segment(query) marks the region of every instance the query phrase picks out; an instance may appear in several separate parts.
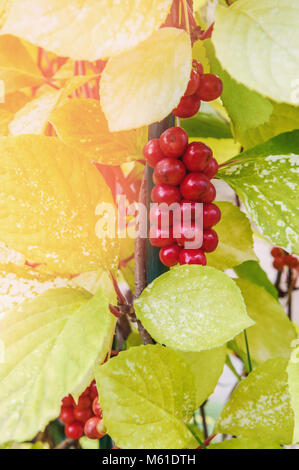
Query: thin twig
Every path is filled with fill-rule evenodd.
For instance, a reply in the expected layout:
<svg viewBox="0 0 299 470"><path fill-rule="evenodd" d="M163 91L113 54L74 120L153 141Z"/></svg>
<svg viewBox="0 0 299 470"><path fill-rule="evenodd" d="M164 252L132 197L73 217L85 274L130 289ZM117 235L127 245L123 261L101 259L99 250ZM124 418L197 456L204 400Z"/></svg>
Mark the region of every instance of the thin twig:
<svg viewBox="0 0 299 470"><path fill-rule="evenodd" d="M55 449L67 449L74 446L75 448L75 441L71 439L66 439L63 441L58 445L53 448Z"/></svg>
<svg viewBox="0 0 299 470"><path fill-rule="evenodd" d="M208 430L206 418L205 408L205 404L204 404L200 407L200 411L202 419L203 428L205 440L208 439Z"/></svg>

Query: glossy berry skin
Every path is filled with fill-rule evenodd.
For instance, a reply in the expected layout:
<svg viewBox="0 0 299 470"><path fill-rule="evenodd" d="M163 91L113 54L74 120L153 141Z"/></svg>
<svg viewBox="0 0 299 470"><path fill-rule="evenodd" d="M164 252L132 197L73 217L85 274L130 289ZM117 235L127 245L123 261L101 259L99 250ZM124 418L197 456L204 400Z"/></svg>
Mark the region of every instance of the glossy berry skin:
<svg viewBox="0 0 299 470"><path fill-rule="evenodd" d="M203 235L203 241L201 249L205 252L211 253L211 252L215 251L218 245L218 237L217 233L214 230L210 229L208 230L204 230Z"/></svg>
<svg viewBox="0 0 299 470"><path fill-rule="evenodd" d="M62 406L59 418L64 424L68 424L73 422L74 420L75 422L74 409L72 406L65 407L67 406Z"/></svg>
<svg viewBox="0 0 299 470"><path fill-rule="evenodd" d="M192 248L199 248L201 247L202 237L202 230L199 224L194 222L190 224L175 226L174 229L174 233L175 239L177 243L180 247L185 247L186 243L191 243L196 241L198 242L197 246L192 246Z"/></svg>
<svg viewBox="0 0 299 470"><path fill-rule="evenodd" d="M214 178L218 171L219 167L217 160L215 158L211 158L208 163L207 167L205 168L204 173L210 180Z"/></svg>
<svg viewBox="0 0 299 470"><path fill-rule="evenodd" d="M160 138L160 147L165 156L174 158L178 158L184 154L188 145L188 136L185 130L179 127L172 127L163 132Z"/></svg>
<svg viewBox="0 0 299 470"><path fill-rule="evenodd" d="M187 265L185 264L192 265L199 265L206 266L207 262L206 257L204 253L201 249L194 249L196 250L188 249L183 249L180 254L179 259L179 263L182 265Z"/></svg>
<svg viewBox="0 0 299 470"><path fill-rule="evenodd" d="M195 94L198 89L200 82L200 75L197 70L192 69L190 79L186 90L184 96L190 96Z"/></svg>
<svg viewBox="0 0 299 470"><path fill-rule="evenodd" d="M90 418L93 416L92 410L89 408L84 409L76 408L74 410L74 416L76 421L79 421L84 423Z"/></svg>
<svg viewBox="0 0 299 470"><path fill-rule="evenodd" d="M217 205L210 203L208 203L203 205L203 228L205 229L209 229L216 225L221 219L221 212Z"/></svg>
<svg viewBox="0 0 299 470"><path fill-rule="evenodd" d="M271 251L271 254L274 258L279 257L283 257L285 253L283 249L279 247L273 247Z"/></svg>
<svg viewBox="0 0 299 470"><path fill-rule="evenodd" d="M150 243L155 247L162 248L170 245L173 244L174 240L172 234L172 229L171 232L168 228L166 229L157 229L151 226L149 234Z"/></svg>
<svg viewBox="0 0 299 470"><path fill-rule="evenodd" d="M213 184L209 182L209 186L207 191L201 196L200 201L203 203L210 203L214 201L216 197L216 190Z"/></svg>
<svg viewBox="0 0 299 470"><path fill-rule="evenodd" d="M160 183L167 184L175 186L180 184L184 178L186 174L186 169L184 164L179 159L173 158L168 157L163 159L158 162L155 168L154 173L155 182Z"/></svg>
<svg viewBox="0 0 299 470"><path fill-rule="evenodd" d="M288 255L284 257L284 261L285 265L289 267L291 269L296 268L298 264L298 260L295 256L291 255Z"/></svg>
<svg viewBox="0 0 299 470"><path fill-rule="evenodd" d="M85 409L90 407L91 403L89 396L85 395L81 395L79 398L77 408L81 409Z"/></svg>
<svg viewBox="0 0 299 470"><path fill-rule="evenodd" d="M193 142L188 145L188 147L183 157L183 161L187 169L191 172L204 172L210 160L213 156L213 152L208 146L201 142Z"/></svg>
<svg viewBox="0 0 299 470"><path fill-rule="evenodd" d="M176 116L182 118L189 118L195 116L198 112L200 108L201 102L201 101L197 96L195 93L194 95L190 96L183 96L181 99L179 105L171 112Z"/></svg>
<svg viewBox="0 0 299 470"><path fill-rule="evenodd" d="M65 397L62 400L62 406L68 407L70 406L74 406L75 404L75 402L72 396L73 395L69 395Z"/></svg>
<svg viewBox="0 0 299 470"><path fill-rule="evenodd" d="M203 74L200 79L200 84L198 90L196 94L199 99L206 102L215 100L221 96L223 89L223 84L220 78L213 74Z"/></svg>
<svg viewBox="0 0 299 470"><path fill-rule="evenodd" d="M284 258L282 257L276 257L273 262L273 266L276 270L281 271L283 268L285 264L284 262Z"/></svg>
<svg viewBox="0 0 299 470"><path fill-rule="evenodd" d="M180 186L180 190L182 195L184 199L195 201L199 201L202 195L208 191L210 182L206 175L199 173L189 173L184 179Z"/></svg>
<svg viewBox="0 0 299 470"><path fill-rule="evenodd" d="M177 244L173 244L171 245L161 249L159 254L160 260L162 264L168 267L172 267L178 264L179 254L180 256L181 249Z"/></svg>
<svg viewBox="0 0 299 470"><path fill-rule="evenodd" d="M96 398L98 396L98 392L95 380L94 380L89 387L89 395L92 400Z"/></svg>
<svg viewBox="0 0 299 470"><path fill-rule="evenodd" d="M200 76L204 74L204 70L203 66L199 61L195 60L193 60L193 68L194 66L196 70Z"/></svg>
<svg viewBox="0 0 299 470"><path fill-rule="evenodd" d="M162 184L157 184L153 189L151 193L151 198L154 203L160 203L164 202L169 205L176 202L180 202L182 197L179 189L175 186L168 185Z"/></svg>
<svg viewBox="0 0 299 470"><path fill-rule="evenodd" d="M93 417L88 420L85 424L84 428L84 432L87 437L91 439L101 439L106 433L105 426L104 428L103 421L98 417Z"/></svg>
<svg viewBox="0 0 299 470"><path fill-rule="evenodd" d="M102 411L99 402L98 397L96 397L93 402L92 406L92 410L95 416L96 415L98 417L102 419Z"/></svg>
<svg viewBox="0 0 299 470"><path fill-rule="evenodd" d="M150 212L150 222L160 228L161 228L162 222L165 227L172 227L173 223L173 211L170 211L166 206L165 208L161 207L161 204L155 204L151 207Z"/></svg>
<svg viewBox="0 0 299 470"><path fill-rule="evenodd" d="M146 160L150 167L154 168L157 163L162 159L165 157L160 147L160 143L159 139L153 139L149 141L148 141L143 150L143 154Z"/></svg>
<svg viewBox="0 0 299 470"><path fill-rule="evenodd" d="M84 426L81 422L77 421L73 421L75 422L66 425L65 428L65 433L67 437L71 439L76 440L82 437L84 432Z"/></svg>

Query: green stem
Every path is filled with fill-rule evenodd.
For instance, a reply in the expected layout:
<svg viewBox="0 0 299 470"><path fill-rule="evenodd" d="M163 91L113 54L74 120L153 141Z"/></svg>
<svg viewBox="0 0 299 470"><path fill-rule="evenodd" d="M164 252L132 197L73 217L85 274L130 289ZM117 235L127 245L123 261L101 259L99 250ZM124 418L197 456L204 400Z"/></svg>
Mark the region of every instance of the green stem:
<svg viewBox="0 0 299 470"><path fill-rule="evenodd" d="M189 429L193 436L199 444L202 449L207 449L207 448L204 443L203 443L199 437L195 432L194 430L193 432L192 425L191 427L188 423L187 425L188 429Z"/></svg>
<svg viewBox="0 0 299 470"><path fill-rule="evenodd" d="M242 378L238 373L235 368L231 360L229 355L227 355L226 362L226 364L236 377L238 380L239 382L240 380L241 382Z"/></svg>
<svg viewBox="0 0 299 470"><path fill-rule="evenodd" d="M249 368L249 372L252 372L253 368L252 370L252 365L250 353L248 339L246 330L244 330L244 334L246 347L248 363Z"/></svg>

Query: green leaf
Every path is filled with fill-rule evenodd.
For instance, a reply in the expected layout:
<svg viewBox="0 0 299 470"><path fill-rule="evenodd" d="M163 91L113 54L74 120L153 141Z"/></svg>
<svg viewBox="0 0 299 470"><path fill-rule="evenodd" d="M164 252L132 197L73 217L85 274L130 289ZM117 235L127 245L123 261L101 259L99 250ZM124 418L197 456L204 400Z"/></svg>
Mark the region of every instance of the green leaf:
<svg viewBox="0 0 299 470"><path fill-rule="evenodd" d="M202 104L200 111L197 115L192 118L188 119L182 119L181 122L182 127L185 129L190 137L203 138L207 138L228 139L232 138L232 135L229 124L225 119L210 106L206 103Z"/></svg>
<svg viewBox="0 0 299 470"><path fill-rule="evenodd" d="M221 449L278 449L282 448L278 444L272 443L266 440L263 441L259 439L253 439L240 438L238 439L232 439L226 440L220 443L214 444L209 445L208 449L214 449L212 450ZM266 436L263 437L266 438Z"/></svg>
<svg viewBox="0 0 299 470"><path fill-rule="evenodd" d="M199 445L185 424L191 418L196 407L194 378L189 366L182 358L181 354L158 345L148 345L130 348L96 369L96 378L100 396L100 401L108 433L120 448L133 449L169 449L194 448Z"/></svg>
<svg viewBox="0 0 299 470"><path fill-rule="evenodd" d="M236 157L232 163L219 171L218 175L228 183L237 193L245 204L247 210L263 235L274 243L290 252L299 252L299 220L293 215L297 213L299 202L299 194L296 189L299 159L298 153L299 145L299 131L293 131L276 137L267 142L245 152Z"/></svg>
<svg viewBox="0 0 299 470"><path fill-rule="evenodd" d="M297 347L293 352L290 359L287 370L288 374L288 381L289 389L291 397L291 402L292 408L294 412L295 418L295 423L293 437L293 443L299 442L299 350L298 346L299 342L297 339L293 344L294 349L297 345Z"/></svg>
<svg viewBox="0 0 299 470"><path fill-rule="evenodd" d="M229 8L218 7L216 13L213 40L217 56L223 67L233 78L259 93L279 102L297 104L293 95L295 82L299 76L299 60L298 56L299 38L298 24L299 20L299 4L291 0L260 0L256 3L249 0L239 0Z"/></svg>
<svg viewBox="0 0 299 470"><path fill-rule="evenodd" d="M108 310L108 299L101 290L93 297L86 293L70 289L52 289L33 300L27 301L7 313L0 321L0 340L4 343L5 351L4 363L0 365L0 442L30 440L59 414L61 399L69 393L79 393L90 382L94 365L96 360L103 361L110 347L115 325L115 320Z"/></svg>
<svg viewBox="0 0 299 470"><path fill-rule="evenodd" d="M272 443L283 444L287 444L291 443L294 424L294 419L293 412L291 408L286 369L288 360L283 358L278 358L269 360L253 371L246 379L242 380L222 412L216 424L215 432L233 435L244 438L264 441L266 439Z"/></svg>
<svg viewBox="0 0 299 470"><path fill-rule="evenodd" d="M155 340L172 348L187 351L199 351L214 348L224 344L246 328L253 325L253 321L247 316L244 302L238 287L227 275L211 267L205 267L193 265L177 267L157 278L144 290L142 294L135 302L135 310L137 316Z"/></svg>
<svg viewBox="0 0 299 470"><path fill-rule="evenodd" d="M292 323L288 318L279 302L275 299L262 287L256 285L245 279L240 279L235 281L241 290L246 306L248 314L255 322L254 326L248 328L247 333L251 356L257 363L261 363L269 359L280 356L288 358L291 352L291 346L292 342L297 336ZM246 347L244 339L244 335L240 335L235 338L236 344L241 351L246 352Z"/></svg>
<svg viewBox="0 0 299 470"><path fill-rule="evenodd" d="M88 437L84 436L80 438L79 442L82 449L94 449L92 450L99 449L100 447L100 445L99 440L89 439Z"/></svg>
<svg viewBox="0 0 299 470"><path fill-rule="evenodd" d="M261 267L259 263L255 261L250 260L243 263L238 266L234 267L234 270L240 279L241 278L246 279L253 283L265 288L267 292L271 295L278 301L278 293L276 288L271 282L268 277L266 273Z"/></svg>
<svg viewBox="0 0 299 470"><path fill-rule="evenodd" d="M247 260L257 260L256 256L253 250L253 236L250 222L246 216L239 208L228 202L216 202L222 213L221 220L214 229L218 232L219 244L215 252L207 254L207 261L209 265L221 270L229 269Z"/></svg>

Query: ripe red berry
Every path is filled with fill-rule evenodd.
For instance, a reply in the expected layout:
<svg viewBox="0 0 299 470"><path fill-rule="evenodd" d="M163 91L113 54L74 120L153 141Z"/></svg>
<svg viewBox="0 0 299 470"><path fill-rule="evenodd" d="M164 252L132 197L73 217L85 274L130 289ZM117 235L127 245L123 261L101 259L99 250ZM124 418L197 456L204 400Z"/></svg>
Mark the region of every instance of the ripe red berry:
<svg viewBox="0 0 299 470"><path fill-rule="evenodd" d="M210 229L208 230L204 230L203 235L203 241L201 249L205 252L209 252L208 253L215 251L218 245L218 236L217 234L214 230Z"/></svg>
<svg viewBox="0 0 299 470"><path fill-rule="evenodd" d="M79 398L77 408L81 409L85 409L90 407L91 405L91 401L89 396L85 395L81 395Z"/></svg>
<svg viewBox="0 0 299 470"><path fill-rule="evenodd" d="M65 428L65 433L67 437L71 439L76 440L82 437L83 435L84 430L84 426L81 422L77 421L73 421L75 422L66 425Z"/></svg>
<svg viewBox="0 0 299 470"><path fill-rule="evenodd" d="M213 179L216 174L217 174L219 167L217 160L215 158L211 158L208 163L207 167L205 168L204 173L210 180Z"/></svg>
<svg viewBox="0 0 299 470"><path fill-rule="evenodd" d="M188 147L183 157L183 161L185 165L190 172L203 172L206 168L208 164L210 159L212 158L213 154L212 150L208 146L201 142L192 142Z"/></svg>
<svg viewBox="0 0 299 470"><path fill-rule="evenodd" d="M184 96L190 96L194 94L195 94L198 89L200 81L200 76L197 70L192 69L190 79L186 90Z"/></svg>
<svg viewBox="0 0 299 470"><path fill-rule="evenodd" d="M208 203L203 205L203 228L205 229L209 229L216 225L221 219L221 212L217 205L210 203Z"/></svg>
<svg viewBox="0 0 299 470"><path fill-rule="evenodd" d="M190 249L183 249L180 254L179 259L179 263L182 265L187 265L185 264L193 265L193 264L205 266L207 263L206 257L204 253L201 249L194 249L196 250Z"/></svg>
<svg viewBox="0 0 299 470"><path fill-rule="evenodd" d="M71 422L75 421L74 412L74 408L71 406L67 406L69 407L62 406L59 418L60 418L61 421L66 424L73 423Z"/></svg>
<svg viewBox="0 0 299 470"><path fill-rule="evenodd" d="M173 244L169 246L161 249L159 254L160 260L162 264L168 267L172 267L179 263L178 262L178 261L181 249L180 248L177 244Z"/></svg>
<svg viewBox="0 0 299 470"><path fill-rule="evenodd" d="M298 264L298 260L295 256L291 255L288 255L284 257L284 261L285 265L289 267L291 269L296 268Z"/></svg>
<svg viewBox="0 0 299 470"><path fill-rule="evenodd" d="M183 197L185 199L196 201L199 201L202 195L208 191L210 182L206 175L199 173L189 173L184 179L180 186L180 190Z"/></svg>
<svg viewBox="0 0 299 470"><path fill-rule="evenodd" d="M162 151L160 147L160 143L159 139L153 139L149 141L148 141L143 150L143 154L148 164L149 164L153 169L158 162L158 161L164 158L165 156Z"/></svg>
<svg viewBox="0 0 299 470"><path fill-rule="evenodd" d="M176 241L179 246L184 247L188 243L196 243L196 246L192 246L192 249L200 248L202 243L202 229L198 223L192 222L189 224L179 224L175 226L173 231Z"/></svg>
<svg viewBox="0 0 299 470"><path fill-rule="evenodd" d="M160 138L160 147L165 156L174 158L178 158L183 155L187 147L188 143L188 136L185 130L180 127L172 127L163 132Z"/></svg>
<svg viewBox="0 0 299 470"><path fill-rule="evenodd" d="M153 204L150 210L150 220L151 224L153 224L158 227L161 228L163 223L163 227L172 227L173 223L173 211L169 210L168 206L164 204Z"/></svg>
<svg viewBox="0 0 299 470"><path fill-rule="evenodd" d="M194 95L190 96L183 96L181 99L179 105L171 112L176 116L182 118L188 118L192 117L197 114L200 108L201 102L201 101L197 96L195 93Z"/></svg>
<svg viewBox="0 0 299 470"><path fill-rule="evenodd" d="M175 186L180 184L185 176L186 172L185 165L180 160L173 158L168 157L163 159L158 162L155 168L154 172L155 182L166 184L175 185Z"/></svg>
<svg viewBox="0 0 299 470"><path fill-rule="evenodd" d="M89 395L92 400L98 396L98 391L97 389L96 382L94 379L89 387Z"/></svg>
<svg viewBox="0 0 299 470"><path fill-rule="evenodd" d="M160 203L164 202L169 205L176 202L180 202L182 197L181 196L180 190L175 186L168 185L162 184L157 184L153 189L151 193L151 198L154 203Z"/></svg>
<svg viewBox="0 0 299 470"><path fill-rule="evenodd" d="M63 398L62 401L62 406L68 407L70 406L74 406L75 404L75 402L72 396L72 395L69 394L69 395Z"/></svg>
<svg viewBox="0 0 299 470"><path fill-rule="evenodd" d="M210 203L214 201L216 197L216 190L213 184L209 182L209 186L207 191L201 196L200 201L200 202L205 203Z"/></svg>
<svg viewBox="0 0 299 470"><path fill-rule="evenodd" d="M203 66L199 61L195 60L193 60L193 65L196 69L199 75L203 75L204 74L204 70Z"/></svg>
<svg viewBox="0 0 299 470"><path fill-rule="evenodd" d="M276 270L281 271L283 268L285 264L284 259L284 257L276 257L273 262L273 266Z"/></svg>
<svg viewBox="0 0 299 470"><path fill-rule="evenodd" d="M156 229L155 227L151 227L150 229L149 236L150 242L152 246L162 248L171 245L174 241L172 233L172 230L167 228L165 229Z"/></svg>
<svg viewBox="0 0 299 470"><path fill-rule="evenodd" d="M279 257L283 257L285 253L283 249L279 247L273 247L271 251L271 254L274 258Z"/></svg>
<svg viewBox="0 0 299 470"><path fill-rule="evenodd" d="M203 74L200 79L200 84L196 94L199 99L203 101L211 101L215 100L221 96L223 89L223 84L220 78L213 74Z"/></svg>
<svg viewBox="0 0 299 470"><path fill-rule="evenodd" d="M190 220L188 219L194 220L196 215L196 204L198 204L194 201L183 200L180 204L181 212L181 218L182 222L185 220ZM198 213L200 214L200 210Z"/></svg>
<svg viewBox="0 0 299 470"><path fill-rule="evenodd" d="M82 409L78 408L75 408L74 411L74 416L76 420L84 423L90 418L93 416L93 413L91 409L89 408Z"/></svg>
<svg viewBox="0 0 299 470"><path fill-rule="evenodd" d="M103 422L104 421L97 417L93 417L88 420L85 424L84 428L84 432L87 437L91 439L100 439L106 434L106 430L103 423Z"/></svg>
<svg viewBox="0 0 299 470"><path fill-rule="evenodd" d="M102 412L98 397L96 397L93 402L92 406L92 410L94 414L100 418L102 418Z"/></svg>

